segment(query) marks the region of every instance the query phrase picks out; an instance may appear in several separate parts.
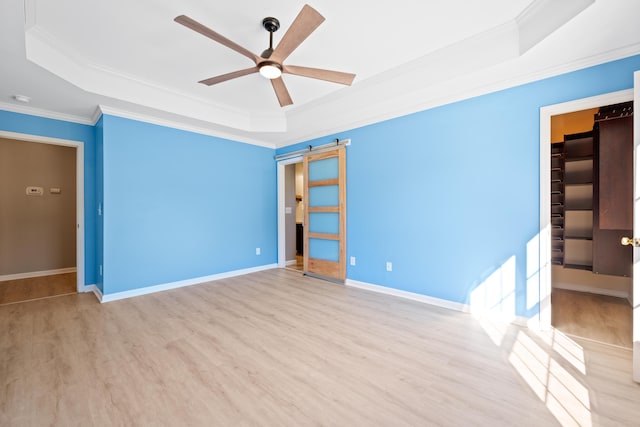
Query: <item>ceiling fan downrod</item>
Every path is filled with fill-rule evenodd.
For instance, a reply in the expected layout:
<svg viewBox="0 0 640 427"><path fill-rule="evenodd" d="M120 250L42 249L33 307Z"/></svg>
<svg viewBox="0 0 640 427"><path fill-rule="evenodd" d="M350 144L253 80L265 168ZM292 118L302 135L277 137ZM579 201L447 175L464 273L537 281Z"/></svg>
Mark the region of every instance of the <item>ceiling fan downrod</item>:
<svg viewBox="0 0 640 427"><path fill-rule="evenodd" d="M263 26L269 33L269 48L263 51L260 56L263 58L268 59L274 51L273 46L273 33L279 29L280 25L279 20L273 17L267 17L263 19Z"/></svg>

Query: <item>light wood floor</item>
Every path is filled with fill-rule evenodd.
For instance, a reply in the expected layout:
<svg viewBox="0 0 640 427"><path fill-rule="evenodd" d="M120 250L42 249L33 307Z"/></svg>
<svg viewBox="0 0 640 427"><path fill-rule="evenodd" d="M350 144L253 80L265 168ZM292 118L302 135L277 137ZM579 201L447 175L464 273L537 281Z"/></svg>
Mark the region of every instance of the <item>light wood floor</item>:
<svg viewBox="0 0 640 427"><path fill-rule="evenodd" d="M631 381L631 351L586 341L570 340L557 331L543 335L524 329L478 320L469 315L304 277L294 270L272 270L100 305L92 294L79 294L0 307L0 425L38 426L45 425L182 425L222 426L251 425L280 426L330 425L335 426L469 426L636 425L640 417L640 387Z"/></svg>
<svg viewBox="0 0 640 427"><path fill-rule="evenodd" d="M0 305L32 300L74 293L77 291L77 278L76 273L61 274L31 278L5 281L0 281Z"/></svg>
<svg viewBox="0 0 640 427"><path fill-rule="evenodd" d="M293 264L288 267L288 268L299 271L303 271L304 267L303 263L304 261L304 259L302 255L296 255L296 264Z"/></svg>
<svg viewBox="0 0 640 427"><path fill-rule="evenodd" d="M552 325L564 333L632 349L632 333L633 315L631 306L626 299L567 290L555 289L552 294Z"/></svg>

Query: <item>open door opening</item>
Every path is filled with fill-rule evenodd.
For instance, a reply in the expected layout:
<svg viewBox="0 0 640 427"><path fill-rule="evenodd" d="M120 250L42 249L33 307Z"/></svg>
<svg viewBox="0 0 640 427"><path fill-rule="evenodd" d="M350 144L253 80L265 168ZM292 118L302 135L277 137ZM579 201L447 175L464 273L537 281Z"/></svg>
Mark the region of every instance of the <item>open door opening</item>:
<svg viewBox="0 0 640 427"><path fill-rule="evenodd" d="M302 196L304 191L303 164L301 159L299 162L288 164L284 166L285 193L284 197L285 201L285 246L286 268L298 271L303 271L303 243L304 201Z"/></svg>
<svg viewBox="0 0 640 427"><path fill-rule="evenodd" d="M84 261L83 234L80 228L83 199L82 195L83 181L81 173L84 160L82 146L79 142L4 132L0 132L0 159L4 160L0 166L0 200L0 279L0 304L13 303L84 291Z"/></svg>
<svg viewBox="0 0 640 427"><path fill-rule="evenodd" d="M626 348L632 349L632 252L620 244L622 237L632 234L632 207L633 157L632 123L633 107L632 102L626 102L551 116L551 195L552 294L552 325L564 333Z"/></svg>
<svg viewBox="0 0 640 427"><path fill-rule="evenodd" d="M554 255L553 248L554 221L552 217L552 198L553 186L551 158L552 154L551 117L559 115L604 106L633 102L633 109L637 111L640 106L640 71L635 71L634 76L634 88L616 92L544 107L540 108L540 267L539 286L540 296L539 327L543 330L550 330L552 326L552 312L554 308L552 302L552 275ZM633 190L630 196L632 209L632 230L628 230L630 234L616 244L626 244L626 249L633 252L632 261L631 285L626 299L631 302L632 318L632 341L633 379L640 383L640 241L639 237L640 229L640 120L637 114L633 114L631 157L632 167L631 181ZM613 225L621 218L606 218L603 225L599 218L595 219L602 228L614 229ZM596 203L603 203L599 195ZM600 160L595 162L596 167L600 166ZM614 176L619 171L613 170ZM621 228L617 224L616 229Z"/></svg>

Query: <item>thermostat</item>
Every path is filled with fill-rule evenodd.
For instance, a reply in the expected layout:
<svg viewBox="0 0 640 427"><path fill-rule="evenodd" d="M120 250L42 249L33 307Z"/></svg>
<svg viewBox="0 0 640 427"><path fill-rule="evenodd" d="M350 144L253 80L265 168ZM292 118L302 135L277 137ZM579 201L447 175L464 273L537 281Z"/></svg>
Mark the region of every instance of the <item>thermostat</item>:
<svg viewBox="0 0 640 427"><path fill-rule="evenodd" d="M38 196L42 196L44 193L43 188L41 187L30 186L26 188L26 193L27 195Z"/></svg>

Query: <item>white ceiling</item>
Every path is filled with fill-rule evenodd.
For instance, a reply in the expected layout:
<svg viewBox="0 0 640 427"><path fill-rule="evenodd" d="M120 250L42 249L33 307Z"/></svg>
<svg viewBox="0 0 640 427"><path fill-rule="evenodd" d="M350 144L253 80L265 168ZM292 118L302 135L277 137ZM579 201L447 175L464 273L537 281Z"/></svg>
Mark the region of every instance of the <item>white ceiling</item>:
<svg viewBox="0 0 640 427"><path fill-rule="evenodd" d="M259 55L268 45L268 34L260 25L265 16L276 16L282 27L274 36L276 45L305 2L272 0L250 0L230 2L187 0L179 2L152 0L4 0L0 20L0 108L47 113L90 123L99 104L104 111L269 146L280 146L410 112L549 75L640 53L640 0L454 0L442 1L408 0L356 2L308 0L327 20L286 60L287 64L354 72L357 76L352 87L290 75L283 76L295 104L281 109L269 82L256 73L210 87L196 83L205 78L253 66L251 60L172 21L175 16L185 14ZM33 98L28 108L12 99L13 94L23 94Z"/></svg>

